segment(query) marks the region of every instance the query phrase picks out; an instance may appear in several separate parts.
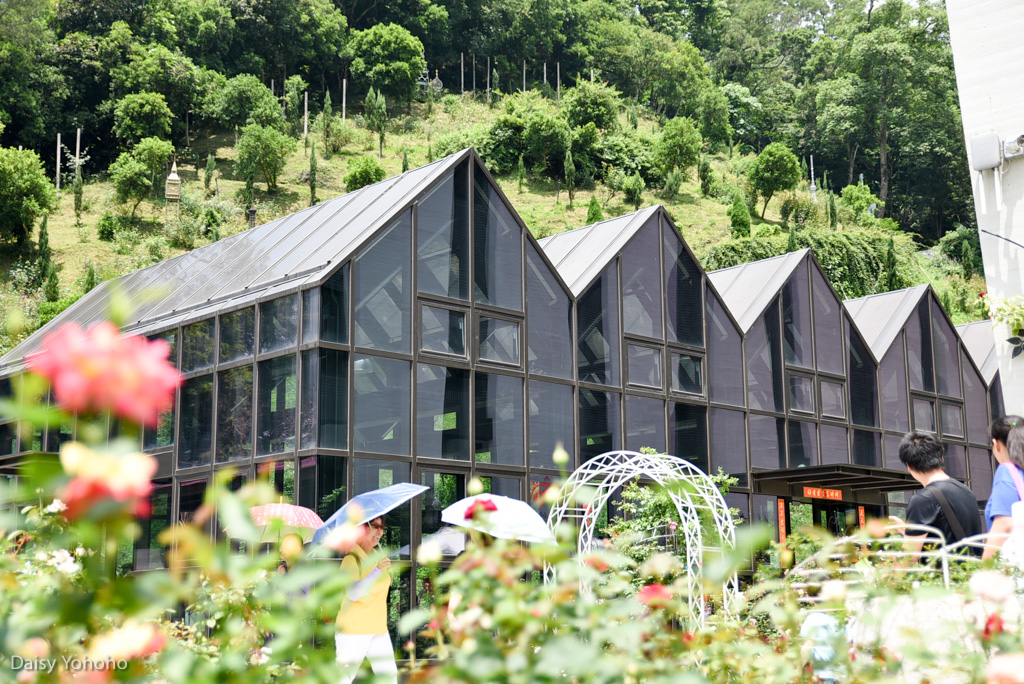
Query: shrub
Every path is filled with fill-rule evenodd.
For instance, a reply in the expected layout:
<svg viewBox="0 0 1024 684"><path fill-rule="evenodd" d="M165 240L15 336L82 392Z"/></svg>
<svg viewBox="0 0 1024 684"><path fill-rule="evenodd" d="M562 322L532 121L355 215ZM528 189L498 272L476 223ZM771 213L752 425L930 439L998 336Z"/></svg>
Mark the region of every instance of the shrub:
<svg viewBox="0 0 1024 684"><path fill-rule="evenodd" d="M149 170L151 187L155 186L158 174L162 173L167 161L174 152L174 147L170 142L156 137L150 137L140 140L134 147L132 153L133 157Z"/></svg>
<svg viewBox="0 0 1024 684"><path fill-rule="evenodd" d="M98 280L94 265L91 261L87 261L85 265L85 270L83 276L83 281L82 285L83 293L87 293L96 287Z"/></svg>
<svg viewBox="0 0 1024 684"><path fill-rule="evenodd" d="M588 210L586 222L588 225L602 221L604 218L600 205L597 199L596 195L592 195L588 205Z"/></svg>
<svg viewBox="0 0 1024 684"><path fill-rule="evenodd" d="M627 177L622 187L623 192L627 203L633 206L634 210L638 210L642 202L642 194L646 186L644 181L639 173L635 173L631 176Z"/></svg>
<svg viewBox="0 0 1024 684"><path fill-rule="evenodd" d="M560 180L564 174L563 163L567 142L570 138L568 124L549 107L536 109L528 115L525 122L524 137L527 161L534 169L536 173L545 175L553 180Z"/></svg>
<svg viewBox="0 0 1024 684"><path fill-rule="evenodd" d="M680 170L674 169L665 176L662 193L662 197L668 200L672 200L678 195L683 179L683 174Z"/></svg>
<svg viewBox="0 0 1024 684"><path fill-rule="evenodd" d="M278 178L285 165L288 154L295 149L295 141L274 128L250 124L243 128L236 151L236 170L241 177L255 177L256 172L261 175L269 190L276 190Z"/></svg>
<svg viewBox="0 0 1024 684"><path fill-rule="evenodd" d="M525 122L520 118L511 114L501 114L493 120L478 150L487 163L492 172L499 174L509 173L514 170L525 146Z"/></svg>
<svg viewBox="0 0 1024 684"><path fill-rule="evenodd" d="M139 205L149 194L152 188L149 169L129 153L121 153L118 157L110 166L108 172L115 187L115 201L121 204L131 204L131 216L134 217Z"/></svg>
<svg viewBox="0 0 1024 684"><path fill-rule="evenodd" d="M38 312L39 318L39 325L42 326L46 324L70 306L83 296L84 293L69 294L52 301L45 301L40 303Z"/></svg>
<svg viewBox="0 0 1024 684"><path fill-rule="evenodd" d="M55 189L48 179L39 157L34 151L9 148L0 148L0 241L14 240L20 243L31 235L36 219L58 207Z"/></svg>
<svg viewBox="0 0 1024 684"><path fill-rule="evenodd" d="M702 142L701 135L692 121L684 117L676 117L667 122L661 135L654 147L654 156L659 169L666 174L672 170L678 168L685 174L686 170L697 163Z"/></svg>
<svg viewBox="0 0 1024 684"><path fill-rule="evenodd" d="M203 181L205 190L207 194L211 194L211 185L216 169L216 161L213 153L209 153L206 162Z"/></svg>
<svg viewBox="0 0 1024 684"><path fill-rule="evenodd" d="M151 263L157 263L163 260L165 257L164 251L167 247L167 243L164 237L160 235L154 235L146 240L144 244L145 250Z"/></svg>
<svg viewBox="0 0 1024 684"><path fill-rule="evenodd" d="M113 241L120 226L118 219L111 212L107 211L101 217L97 229L97 235L100 240L109 242Z"/></svg>
<svg viewBox="0 0 1024 684"><path fill-rule="evenodd" d="M251 74L240 74L228 80L219 90L212 105L213 111L222 124L229 128L240 128L249 124L272 127L283 131L285 120L280 104L268 87L261 82L259 78Z"/></svg>
<svg viewBox="0 0 1024 684"><path fill-rule="evenodd" d="M456 95L452 94L446 94L441 99L441 105L443 110L448 114L453 116L458 112L461 102L460 98Z"/></svg>
<svg viewBox="0 0 1024 684"><path fill-rule="evenodd" d="M383 93L376 91L371 87L365 99L364 106L366 125L368 129L377 133L379 137L379 158L382 158L382 153L387 127L388 118L387 111L386 99Z"/></svg>
<svg viewBox="0 0 1024 684"><path fill-rule="evenodd" d="M960 224L955 224L955 230L948 232L939 239L938 244L939 251L948 258L959 260L967 272L966 266L970 261L972 267L968 276L977 270L977 265L982 264L982 257L978 232Z"/></svg>
<svg viewBox="0 0 1024 684"><path fill-rule="evenodd" d="M711 196L714 182L714 175L710 164L706 157L701 155L698 164L698 177L702 196L707 197Z"/></svg>
<svg viewBox="0 0 1024 684"><path fill-rule="evenodd" d="M343 177L348 192L382 181L385 177L385 171L381 165L371 157L361 157L348 160L348 173Z"/></svg>
<svg viewBox="0 0 1024 684"><path fill-rule="evenodd" d="M841 216L845 219L843 223L850 222L856 225L869 225L875 217L869 210L872 205L881 206L881 202L870 190L867 185L861 184L845 186L840 192L839 209Z"/></svg>
<svg viewBox="0 0 1024 684"><path fill-rule="evenodd" d="M174 247L187 250L194 249L207 230L200 219L196 217L183 214L169 222L167 229L167 243Z"/></svg>
<svg viewBox="0 0 1024 684"><path fill-rule="evenodd" d="M44 298L46 302L54 302L58 301L60 297L59 282L56 264L48 263L47 275L43 290Z"/></svg>
<svg viewBox="0 0 1024 684"><path fill-rule="evenodd" d="M732 230L732 236L734 239L749 238L751 221L750 213L747 205L741 193L734 193L733 201L728 213Z"/></svg>
<svg viewBox="0 0 1024 684"><path fill-rule="evenodd" d="M135 253L136 246L140 244L142 240L141 236L138 231L133 228L121 229L115 236L114 243L114 249L115 253L123 255L131 255Z"/></svg>
<svg viewBox="0 0 1024 684"><path fill-rule="evenodd" d="M767 205L774 194L780 191L794 188L800 179L799 163L796 157L788 147L781 143L771 143L758 155L750 172L750 179L753 189L765 200L761 213L763 219Z"/></svg>
<svg viewBox="0 0 1024 684"><path fill-rule="evenodd" d="M116 102L114 109L114 133L126 150L146 137L160 137L168 135L171 131L171 120L173 116L163 94L151 92L131 93Z"/></svg>
<svg viewBox="0 0 1024 684"><path fill-rule="evenodd" d="M621 169L627 174L640 173L646 182L653 183L660 181L663 176L658 170L654 161L653 142L650 138L639 134L631 129L603 136L596 141L594 147L595 163L598 169L602 169L601 176L607 177L607 171L612 168Z"/></svg>
<svg viewBox="0 0 1024 684"><path fill-rule="evenodd" d="M615 88L604 84L581 80L576 86L567 90L562 101L562 110L567 121L571 127L580 127L593 122L598 129L607 131L616 128L618 114L620 103L620 95Z"/></svg>

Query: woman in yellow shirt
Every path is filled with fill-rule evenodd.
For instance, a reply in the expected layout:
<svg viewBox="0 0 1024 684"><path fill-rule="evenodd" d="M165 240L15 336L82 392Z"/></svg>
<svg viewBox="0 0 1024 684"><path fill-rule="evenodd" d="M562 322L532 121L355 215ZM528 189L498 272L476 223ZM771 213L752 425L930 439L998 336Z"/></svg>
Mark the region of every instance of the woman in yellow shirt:
<svg viewBox="0 0 1024 684"><path fill-rule="evenodd" d="M374 673L379 676L389 676L388 681L397 683L397 670L393 647L387 627L387 601L391 580L388 570L391 564L390 559L384 558L374 567L365 567L364 562L368 555L378 544L384 533L384 522L381 516L369 522L369 531L342 561L342 571L348 574L352 581L348 588L336 621L336 660L342 667L341 684L349 684L353 681L364 658L369 658Z"/></svg>

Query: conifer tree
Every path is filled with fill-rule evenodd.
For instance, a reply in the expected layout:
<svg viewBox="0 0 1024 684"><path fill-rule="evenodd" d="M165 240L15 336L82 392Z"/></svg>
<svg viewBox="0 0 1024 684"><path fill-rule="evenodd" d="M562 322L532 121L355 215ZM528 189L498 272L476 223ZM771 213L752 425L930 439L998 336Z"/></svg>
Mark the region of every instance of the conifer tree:
<svg viewBox="0 0 1024 684"><path fill-rule="evenodd" d="M403 149L402 169L402 173L409 171L409 164L408 153L407 149Z"/></svg>
<svg viewBox="0 0 1024 684"><path fill-rule="evenodd" d="M526 175L526 171L524 162L523 155L519 155L517 166L516 174L518 183L518 189L521 194L523 190L523 185Z"/></svg>
<svg viewBox="0 0 1024 684"><path fill-rule="evenodd" d="M592 195L588 205L588 210L586 224L588 225L602 221L604 219L600 204L597 199L596 195Z"/></svg>
<svg viewBox="0 0 1024 684"><path fill-rule="evenodd" d="M83 293L87 293L94 289L98 283L97 275L93 263L90 261L86 261L86 269L83 287Z"/></svg>
<svg viewBox="0 0 1024 684"><path fill-rule="evenodd" d="M576 171L572 156L571 149L567 148L564 163L564 167L565 181L569 197L569 209L573 208L573 204L575 192L575 179Z"/></svg>
<svg viewBox="0 0 1024 684"><path fill-rule="evenodd" d="M52 251L49 245L48 232L48 214L42 220L37 248L37 256L38 272L41 276L48 273L48 270L51 264Z"/></svg>
<svg viewBox="0 0 1024 684"><path fill-rule="evenodd" d="M309 166L310 203L311 207L316 205L318 201L316 196L317 184L317 159L315 149L315 141L311 147Z"/></svg>
<svg viewBox="0 0 1024 684"><path fill-rule="evenodd" d="M210 193L210 188L216 169L216 160L214 155L211 151L208 155L204 172L204 188L208 196Z"/></svg>
<svg viewBox="0 0 1024 684"><path fill-rule="evenodd" d="M50 263L48 267L47 276L44 288L44 296L47 302L54 302L58 301L60 297L58 276L57 275L57 269L55 264Z"/></svg>

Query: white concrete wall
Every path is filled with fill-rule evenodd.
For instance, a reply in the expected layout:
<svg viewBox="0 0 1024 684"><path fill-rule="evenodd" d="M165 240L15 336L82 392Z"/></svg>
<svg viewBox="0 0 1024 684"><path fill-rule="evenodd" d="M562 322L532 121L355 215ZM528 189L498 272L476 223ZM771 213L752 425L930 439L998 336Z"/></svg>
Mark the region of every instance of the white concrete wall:
<svg viewBox="0 0 1024 684"><path fill-rule="evenodd" d="M962 118L969 157L971 139L977 134L994 131L1005 141L1024 135L1024 0L946 0ZM1004 165L1001 177L1001 204L996 204L995 173L986 170L983 180L974 171L972 181L988 291L995 298L1024 295L1024 161L1023 157ZM1004 326L997 326L994 331L1005 405L1008 413L1024 414L1024 355L1011 361L1011 346L1005 342L1009 334Z"/></svg>

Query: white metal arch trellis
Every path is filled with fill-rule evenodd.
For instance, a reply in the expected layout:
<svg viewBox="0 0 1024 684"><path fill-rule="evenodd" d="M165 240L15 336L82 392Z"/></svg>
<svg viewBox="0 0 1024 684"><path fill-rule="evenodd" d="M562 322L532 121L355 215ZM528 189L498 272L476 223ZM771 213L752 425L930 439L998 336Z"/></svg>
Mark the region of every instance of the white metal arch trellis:
<svg viewBox="0 0 1024 684"><path fill-rule="evenodd" d="M645 454L629 451L614 451L603 454L584 463L568 477L561 490L559 499L551 507L547 523L553 531L563 522L573 523L578 529L577 551L581 560L595 548L594 532L598 517L615 491L635 478L647 478L665 487L679 514L685 539L687 563L688 605L691 618L698 624L703 624L706 606L700 583L701 560L705 551L732 549L735 544L735 528L732 516L722 494L708 475L689 462L674 456L662 454ZM734 574L722 588L727 610L739 594L738 579ZM706 540L702 517L710 526L715 539ZM545 578L551 579L550 569ZM583 490L591 490L583 496Z"/></svg>

